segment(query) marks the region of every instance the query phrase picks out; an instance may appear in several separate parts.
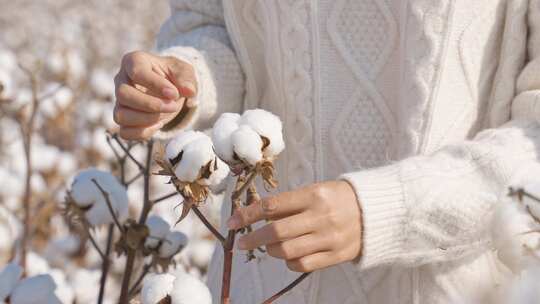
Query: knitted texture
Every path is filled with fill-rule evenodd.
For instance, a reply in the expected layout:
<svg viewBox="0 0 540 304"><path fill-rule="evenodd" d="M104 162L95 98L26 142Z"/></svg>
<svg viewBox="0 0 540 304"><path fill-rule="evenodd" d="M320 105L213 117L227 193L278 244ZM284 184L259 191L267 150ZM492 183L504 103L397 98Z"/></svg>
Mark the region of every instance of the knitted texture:
<svg viewBox="0 0 540 304"><path fill-rule="evenodd" d="M267 108L283 118L287 149L278 164L281 189L286 190L321 180L341 178L349 181L356 190L363 213L363 255L357 263L346 263L316 272L291 292L280 299L280 303L431 303L454 303L475 289L497 285L499 277L496 257L490 249L485 226L494 203L521 164L539 160L540 142L540 0L263 0L172 0L172 16L164 25L158 39L158 48L163 53L194 64L201 91L192 115L177 126L206 127L223 111L240 111L243 105ZM237 254L234 260L232 295L235 303L258 303L296 277L281 261L267 256L246 264L243 255ZM208 275L214 301L218 302L223 253L217 249ZM231 212L227 203L222 213L225 218Z"/></svg>

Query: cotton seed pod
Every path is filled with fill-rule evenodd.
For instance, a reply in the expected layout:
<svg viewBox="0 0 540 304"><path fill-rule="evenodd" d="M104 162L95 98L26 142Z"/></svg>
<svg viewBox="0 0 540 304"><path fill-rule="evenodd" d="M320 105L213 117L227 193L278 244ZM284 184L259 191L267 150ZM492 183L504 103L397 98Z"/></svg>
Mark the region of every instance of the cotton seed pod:
<svg viewBox="0 0 540 304"><path fill-rule="evenodd" d="M240 115L235 113L223 113L218 119L214 125L212 132L212 138L216 151L220 158L227 162L231 164L235 162L234 157L234 153L233 146L231 138L233 133L239 128Z"/></svg>
<svg viewBox="0 0 540 304"><path fill-rule="evenodd" d="M167 234L165 239L159 249L159 256L162 258L170 258L180 252L187 244L188 240L187 236L183 233L179 231L172 231Z"/></svg>
<svg viewBox="0 0 540 304"><path fill-rule="evenodd" d="M255 165L262 160L263 156L262 152L263 142L262 138L251 127L243 125L233 133L231 138L234 150L238 158L251 165Z"/></svg>
<svg viewBox="0 0 540 304"><path fill-rule="evenodd" d="M187 182L194 182L203 176L203 171L207 165L216 159L212 143L209 137L202 137L190 143L183 149L182 158L175 168L175 175L180 181Z"/></svg>
<svg viewBox="0 0 540 304"><path fill-rule="evenodd" d="M70 194L76 204L85 210L85 216L91 226L95 226L107 224L113 222L113 218L109 210L105 197L93 181L94 180L102 187L105 192L109 194L110 202L119 220L122 221L126 219L128 214L128 200L127 191L113 175L107 172L91 168L79 172L75 177L71 186Z"/></svg>
<svg viewBox="0 0 540 304"><path fill-rule="evenodd" d="M269 141L264 148L263 153L265 158L273 158L283 151L285 147L282 129L282 123L279 117L267 111L260 109L256 109L252 110L248 110L243 113L240 120L240 125L248 125L257 133L262 137Z"/></svg>
<svg viewBox="0 0 540 304"><path fill-rule="evenodd" d="M28 278L23 280L16 286L11 295L10 299L12 304L55 304L61 302L56 297L54 293L56 285L52 277L44 274Z"/></svg>
<svg viewBox="0 0 540 304"><path fill-rule="evenodd" d="M173 288L173 284L176 278L176 277L168 273L162 274L150 274L146 276L143 282L143 286L141 292L141 300L142 304L154 304L158 303L168 295L169 295Z"/></svg>
<svg viewBox="0 0 540 304"><path fill-rule="evenodd" d="M166 147L166 156L173 166L178 162L176 161L180 154L184 149L186 145L195 140L204 137L208 137L204 133L196 131L184 131L179 133L176 137L169 141Z"/></svg>
<svg viewBox="0 0 540 304"><path fill-rule="evenodd" d="M174 282L172 290L170 294L172 304L212 304L212 299L211 294L207 286L202 282L196 278L186 273L180 272L176 274L176 278Z"/></svg>
<svg viewBox="0 0 540 304"><path fill-rule="evenodd" d="M11 293L17 284L20 279L22 275L23 269L17 264L13 263L9 263L4 267L0 273L0 301L4 301Z"/></svg>
<svg viewBox="0 0 540 304"><path fill-rule="evenodd" d="M209 186L216 186L221 184L229 174L230 172L229 166L219 158L216 157L214 161L213 168L214 166L215 171L212 172L209 178L205 178L200 181L201 184Z"/></svg>
<svg viewBox="0 0 540 304"><path fill-rule="evenodd" d="M156 249L161 242L161 239L165 239L170 230L170 224L160 217L161 216L153 215L147 218L146 224L149 229L149 237L146 238L145 243L145 247L149 249Z"/></svg>

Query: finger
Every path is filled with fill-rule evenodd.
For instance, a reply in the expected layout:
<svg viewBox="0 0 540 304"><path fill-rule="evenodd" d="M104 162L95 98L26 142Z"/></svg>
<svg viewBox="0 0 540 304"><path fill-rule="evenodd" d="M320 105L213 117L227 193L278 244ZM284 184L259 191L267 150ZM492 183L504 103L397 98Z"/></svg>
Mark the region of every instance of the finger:
<svg viewBox="0 0 540 304"><path fill-rule="evenodd" d="M151 113L138 111L121 105L117 105L114 110L114 121L119 125L125 127L148 127L158 123L160 121L161 115L160 113Z"/></svg>
<svg viewBox="0 0 540 304"><path fill-rule="evenodd" d="M329 251L319 252L310 255L295 259L289 260L286 263L288 268L293 271L297 272L306 273L325 268L342 262L344 262L340 260L336 260L335 253Z"/></svg>
<svg viewBox="0 0 540 304"><path fill-rule="evenodd" d="M134 52L129 54L125 57L123 66L125 67L126 74L132 82L155 92L160 92L161 96L168 99L175 100L179 98L179 93L175 86L165 77L154 71L150 55L140 52Z"/></svg>
<svg viewBox="0 0 540 304"><path fill-rule="evenodd" d="M306 256L319 252L321 252L329 249L329 245L316 234L306 234L296 238L273 244L266 246L267 253L271 256L282 259L289 260L297 259Z"/></svg>
<svg viewBox="0 0 540 304"><path fill-rule="evenodd" d="M196 96L198 91L197 82L195 71L192 65L176 58L172 57L166 57L169 77L173 84L179 89L180 95L188 98L192 98Z"/></svg>
<svg viewBox="0 0 540 304"><path fill-rule="evenodd" d="M116 89L116 93L117 101L120 105L144 112L155 113L174 113L179 111L181 107L180 103L163 100L142 92L134 87L126 83L121 83Z"/></svg>
<svg viewBox="0 0 540 304"><path fill-rule="evenodd" d="M162 127L161 124L158 124L153 126L145 128L133 127L121 127L119 131L119 136L124 139L127 140L145 140L149 138L153 135Z"/></svg>
<svg viewBox="0 0 540 304"><path fill-rule="evenodd" d="M315 228L314 222L308 217L303 214L299 214L288 217L266 225L261 228L254 231L241 237L238 242L238 248L242 250L250 250L262 246L280 242L313 232Z"/></svg>
<svg viewBox="0 0 540 304"><path fill-rule="evenodd" d="M293 191L289 192L285 192L275 196L269 197L253 203L249 206L236 211L227 222L228 228L231 229L239 229L264 219L271 220L277 219L300 212L304 209L307 204L304 200L304 196L301 191Z"/></svg>

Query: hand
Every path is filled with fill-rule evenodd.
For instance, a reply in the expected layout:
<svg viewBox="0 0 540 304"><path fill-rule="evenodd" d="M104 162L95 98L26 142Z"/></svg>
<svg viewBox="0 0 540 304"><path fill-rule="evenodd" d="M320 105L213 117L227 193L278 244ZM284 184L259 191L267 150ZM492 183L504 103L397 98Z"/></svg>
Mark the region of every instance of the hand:
<svg viewBox="0 0 540 304"><path fill-rule="evenodd" d="M269 224L242 237L238 240L237 247L243 250L250 250L265 245L269 255L285 260L289 269L299 272L309 272L352 260L358 257L361 251L362 225L361 211L355 194L351 186L346 181L332 181L311 185L304 188L263 199L237 211L227 222L229 229L238 229L262 220L272 220Z"/></svg>
<svg viewBox="0 0 540 304"><path fill-rule="evenodd" d="M187 98L192 98L196 96L197 88L195 73L193 67L189 64L173 57L162 57L144 52L138 51L126 54L123 58L120 70L115 78L115 85L116 103L114 113L114 120L120 127L119 135L124 139L133 140L145 139L150 137L167 123L177 116L182 109Z"/></svg>

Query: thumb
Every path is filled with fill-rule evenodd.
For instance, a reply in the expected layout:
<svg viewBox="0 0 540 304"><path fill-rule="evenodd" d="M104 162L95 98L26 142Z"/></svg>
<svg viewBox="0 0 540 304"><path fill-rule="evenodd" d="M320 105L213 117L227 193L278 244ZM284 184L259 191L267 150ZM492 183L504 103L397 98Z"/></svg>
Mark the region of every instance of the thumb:
<svg viewBox="0 0 540 304"><path fill-rule="evenodd" d="M187 98L192 98L196 96L198 91L198 86L195 71L192 65L186 62L173 57L169 57L168 72L168 77L170 81L174 84L179 91L180 95Z"/></svg>

